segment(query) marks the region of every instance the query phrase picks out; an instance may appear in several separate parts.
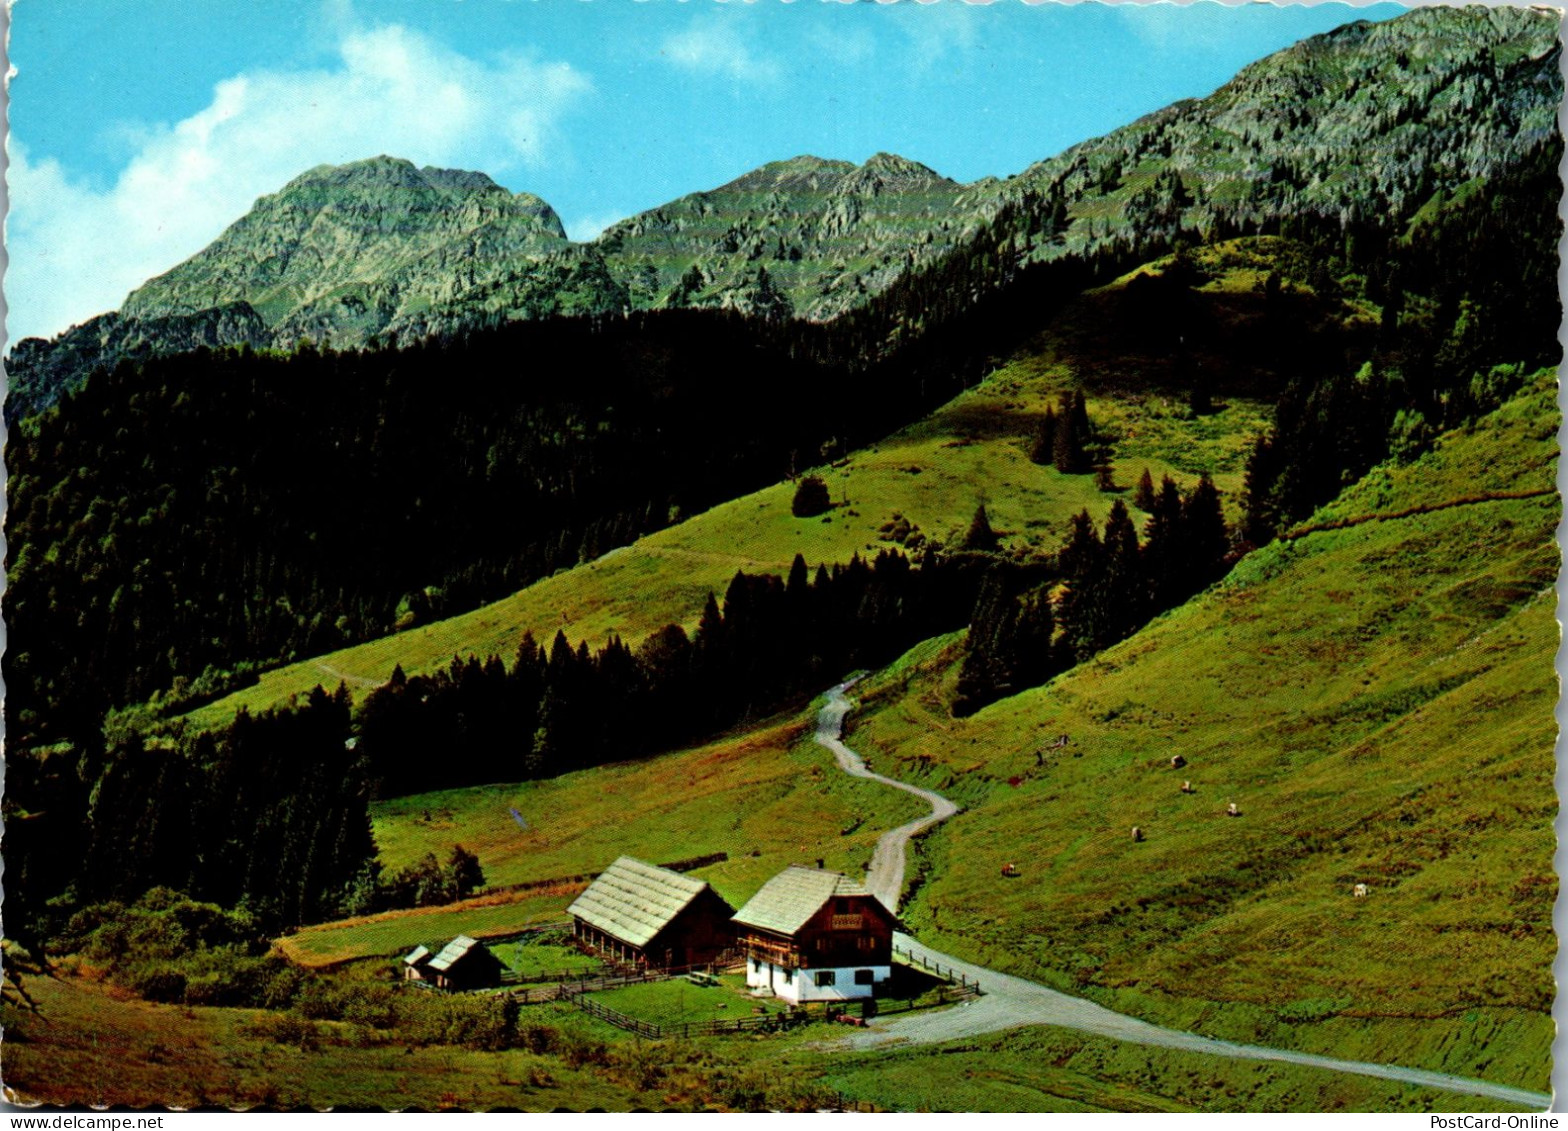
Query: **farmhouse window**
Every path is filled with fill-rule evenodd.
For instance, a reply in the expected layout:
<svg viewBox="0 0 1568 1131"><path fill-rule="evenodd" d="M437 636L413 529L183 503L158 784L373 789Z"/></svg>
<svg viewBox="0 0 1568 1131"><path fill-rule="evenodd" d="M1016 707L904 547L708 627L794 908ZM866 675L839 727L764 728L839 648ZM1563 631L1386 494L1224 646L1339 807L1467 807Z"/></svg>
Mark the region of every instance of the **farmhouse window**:
<svg viewBox="0 0 1568 1131"><path fill-rule="evenodd" d="M815 979L816 986L831 986L835 984L836 978L835 972L830 970L825 970L816 972Z"/></svg>
<svg viewBox="0 0 1568 1131"><path fill-rule="evenodd" d="M874 984L874 972L869 969L863 969L855 971L855 985L869 985Z"/></svg>

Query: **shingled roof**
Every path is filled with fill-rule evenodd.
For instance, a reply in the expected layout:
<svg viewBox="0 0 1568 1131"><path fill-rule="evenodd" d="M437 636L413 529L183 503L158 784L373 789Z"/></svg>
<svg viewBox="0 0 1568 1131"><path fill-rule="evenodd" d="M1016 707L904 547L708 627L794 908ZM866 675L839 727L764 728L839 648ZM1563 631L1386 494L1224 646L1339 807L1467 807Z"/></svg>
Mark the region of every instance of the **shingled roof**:
<svg viewBox="0 0 1568 1131"><path fill-rule="evenodd" d="M478 945L478 941L465 935L460 935L447 944L435 958L430 960L428 964L429 968L443 973Z"/></svg>
<svg viewBox="0 0 1568 1131"><path fill-rule="evenodd" d="M623 855L597 878L568 909L569 914L615 938L633 946L644 947L708 886L706 882Z"/></svg>
<svg viewBox="0 0 1568 1131"><path fill-rule="evenodd" d="M792 865L766 883L734 916L734 922L792 936L831 898L838 896L867 896L871 894L864 884L836 872Z"/></svg>

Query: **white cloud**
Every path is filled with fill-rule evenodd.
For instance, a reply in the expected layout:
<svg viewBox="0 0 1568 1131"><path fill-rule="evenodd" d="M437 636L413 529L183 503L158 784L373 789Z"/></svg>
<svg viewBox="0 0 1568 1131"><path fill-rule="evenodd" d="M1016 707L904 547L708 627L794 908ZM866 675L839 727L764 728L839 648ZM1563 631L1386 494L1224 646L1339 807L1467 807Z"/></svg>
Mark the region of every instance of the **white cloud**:
<svg viewBox="0 0 1568 1131"><path fill-rule="evenodd" d="M607 212L578 216L571 218L562 217L563 226L572 240L579 242L587 242L593 240L612 225L628 216L623 212Z"/></svg>
<svg viewBox="0 0 1568 1131"><path fill-rule="evenodd" d="M209 105L184 121L147 127L138 149L108 188L97 191L49 158L35 158L14 138L10 148L7 295L9 337L52 334L95 314L117 307L134 287L199 251L262 196L316 164L352 161L384 153L426 164L475 168L494 174L538 165L561 148L554 124L590 86L588 78L568 65L515 54L488 62L467 57L403 26L345 27L340 28L331 66L309 71L255 71L218 82Z"/></svg>
<svg viewBox="0 0 1568 1131"><path fill-rule="evenodd" d="M905 35L916 74L926 72L944 62L949 54L966 55L978 45L978 20L985 17L984 9L989 6L989 0L962 2L958 0L919 0L915 3L899 3L891 5L897 14L897 25Z"/></svg>
<svg viewBox="0 0 1568 1131"><path fill-rule="evenodd" d="M782 76L782 67L776 59L756 54L743 39L732 24L716 21L726 17L722 11L718 17L694 25L685 31L672 34L662 42L660 55L672 64L697 73L727 77L743 81L774 82Z"/></svg>

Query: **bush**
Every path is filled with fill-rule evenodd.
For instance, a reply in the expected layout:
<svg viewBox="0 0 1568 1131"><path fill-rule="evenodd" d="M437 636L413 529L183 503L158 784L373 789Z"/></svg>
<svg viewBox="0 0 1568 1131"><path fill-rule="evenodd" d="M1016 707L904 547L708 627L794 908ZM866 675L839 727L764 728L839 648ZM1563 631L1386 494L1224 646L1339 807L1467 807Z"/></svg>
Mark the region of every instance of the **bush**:
<svg viewBox="0 0 1568 1131"><path fill-rule="evenodd" d="M281 1044L300 1048L307 1051L316 1049L321 1041L319 1027L313 1022L294 1013L266 1013L258 1017L249 1027L251 1031L265 1039Z"/></svg>
<svg viewBox="0 0 1568 1131"><path fill-rule="evenodd" d="M283 963L277 958L247 955L240 947L227 946L199 951L182 965L186 973L185 1003L191 1005L230 1006L254 1006L265 1002L268 987Z"/></svg>
<svg viewBox="0 0 1568 1131"><path fill-rule="evenodd" d="M171 963L158 961L145 961L133 965L124 970L121 979L126 986L139 996L149 1001L167 1003L182 1003L185 997L186 985L186 975Z"/></svg>
<svg viewBox="0 0 1568 1131"><path fill-rule="evenodd" d="M828 488L823 479L815 475L808 475L801 479L792 502L792 515L803 518L818 516L829 510L832 505Z"/></svg>

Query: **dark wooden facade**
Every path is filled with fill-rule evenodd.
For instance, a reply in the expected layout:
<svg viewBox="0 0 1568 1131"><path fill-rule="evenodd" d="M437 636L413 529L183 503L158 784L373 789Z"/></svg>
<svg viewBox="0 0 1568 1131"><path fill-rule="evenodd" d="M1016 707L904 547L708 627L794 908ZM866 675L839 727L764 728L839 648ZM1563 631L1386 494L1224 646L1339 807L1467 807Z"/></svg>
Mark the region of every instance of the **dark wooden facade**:
<svg viewBox="0 0 1568 1131"><path fill-rule="evenodd" d="M793 935L746 924L736 924L736 944L745 956L788 969L809 969L890 965L892 960L892 938L895 926L894 917L876 897L869 895L833 895Z"/></svg>
<svg viewBox="0 0 1568 1131"><path fill-rule="evenodd" d="M646 943L636 945L579 917L574 917L574 936L581 942L613 959L635 965L666 969L705 965L715 962L732 949L735 941L734 909L710 888L705 887Z"/></svg>
<svg viewBox="0 0 1568 1131"><path fill-rule="evenodd" d="M500 984L505 964L482 943L461 936L439 954L425 964L421 972L423 979L442 989L453 990L470 990L496 987Z"/></svg>

